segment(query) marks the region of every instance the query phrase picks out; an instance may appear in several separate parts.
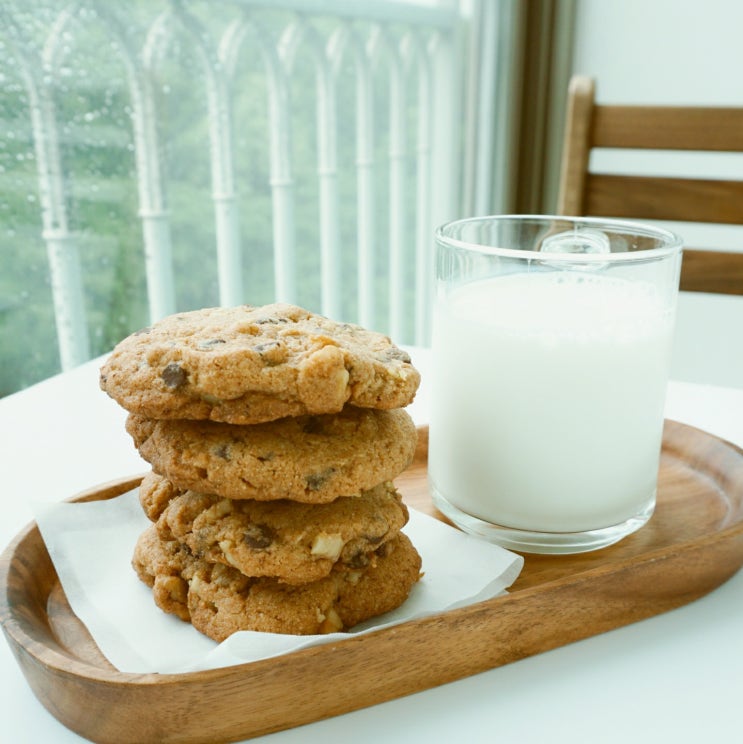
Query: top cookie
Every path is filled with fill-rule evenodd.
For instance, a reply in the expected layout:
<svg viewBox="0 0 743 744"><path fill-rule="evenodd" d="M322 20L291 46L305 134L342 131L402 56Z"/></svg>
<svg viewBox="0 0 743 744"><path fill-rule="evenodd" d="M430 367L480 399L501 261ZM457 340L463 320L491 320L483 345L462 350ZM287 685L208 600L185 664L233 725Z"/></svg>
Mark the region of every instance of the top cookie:
<svg viewBox="0 0 743 744"><path fill-rule="evenodd" d="M211 308L173 315L122 340L101 370L100 387L126 409L153 419L206 419L237 424L251 424L305 414L337 413L347 403L363 408L390 409L404 407L413 400L421 378L407 354L394 345L387 336L347 323L339 323L288 304L275 304L258 307Z"/></svg>

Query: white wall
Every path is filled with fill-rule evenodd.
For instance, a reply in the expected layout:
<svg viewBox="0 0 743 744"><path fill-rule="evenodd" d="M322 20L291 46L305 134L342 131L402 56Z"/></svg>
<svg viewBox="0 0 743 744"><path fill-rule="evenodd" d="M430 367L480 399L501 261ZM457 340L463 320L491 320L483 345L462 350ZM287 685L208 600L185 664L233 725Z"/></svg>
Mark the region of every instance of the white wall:
<svg viewBox="0 0 743 744"><path fill-rule="evenodd" d="M743 106L743 2L736 0L577 0L572 73L589 74L597 80L597 101L608 103L657 103L673 105L722 105ZM678 326L672 372L675 379L743 387L743 298L684 293L680 296ZM721 177L743 180L743 155L693 154L669 158L640 152L616 159L616 153L607 152L592 160L592 167L629 172L652 172L655 166L667 173L701 177ZM743 227L712 228L699 225L669 225L680 233L688 246L743 250Z"/></svg>

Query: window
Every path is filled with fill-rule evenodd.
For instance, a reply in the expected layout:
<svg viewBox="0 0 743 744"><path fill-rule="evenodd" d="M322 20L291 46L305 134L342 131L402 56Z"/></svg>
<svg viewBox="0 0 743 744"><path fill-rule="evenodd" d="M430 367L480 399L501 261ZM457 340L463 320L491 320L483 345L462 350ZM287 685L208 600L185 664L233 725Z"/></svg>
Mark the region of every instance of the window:
<svg viewBox="0 0 743 744"><path fill-rule="evenodd" d="M0 117L0 394L6 394L109 350L124 335L167 313L209 305L287 301L392 334L397 342L412 343L426 339L431 227L454 213L457 115L463 70L454 64L462 17L457 6L398 2L202 0L187 3L147 0L126 3L8 0L0 11Z"/></svg>

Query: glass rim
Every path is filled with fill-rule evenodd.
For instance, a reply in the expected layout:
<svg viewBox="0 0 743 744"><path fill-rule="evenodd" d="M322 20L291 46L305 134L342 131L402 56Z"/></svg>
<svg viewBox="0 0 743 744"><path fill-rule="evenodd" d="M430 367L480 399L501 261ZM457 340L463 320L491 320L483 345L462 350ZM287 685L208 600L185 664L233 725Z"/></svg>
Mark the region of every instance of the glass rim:
<svg viewBox="0 0 743 744"><path fill-rule="evenodd" d="M675 232L649 224L628 220L608 218L535 214L504 214L472 217L449 221L439 226L435 231L436 242L449 247L500 257L524 259L547 259L551 262L584 263L640 262L658 259L681 252L683 245L683 239ZM666 244L655 248L613 253L575 253L539 251L491 246L459 239L446 235L446 231L459 226L476 223L503 222L507 221L544 223L558 221L584 226L588 228L613 230L642 237L649 237L665 240Z"/></svg>

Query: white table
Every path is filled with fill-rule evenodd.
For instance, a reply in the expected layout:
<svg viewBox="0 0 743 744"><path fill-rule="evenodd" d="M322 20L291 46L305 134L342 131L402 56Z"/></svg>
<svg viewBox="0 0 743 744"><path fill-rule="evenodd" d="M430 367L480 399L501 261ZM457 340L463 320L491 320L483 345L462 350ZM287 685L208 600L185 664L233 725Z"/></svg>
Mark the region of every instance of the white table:
<svg viewBox="0 0 743 744"><path fill-rule="evenodd" d="M742 571L711 594L678 610L422 693L254 741L269 741L275 744L352 740L357 744L385 742L597 742L608 743L711 742L740 740L739 700L743 685L743 575ZM125 413L97 387L97 360L0 401L0 451L5 488L0 534L0 549L31 519L30 499L60 500L99 483L146 470L124 429ZM0 740L16 744L84 741L57 722L34 697L4 641L0 641ZM675 382L670 384L666 416L698 427L743 446L743 390L717 388ZM418 422L426 422L428 352L413 349L413 358L425 381L411 411Z"/></svg>

